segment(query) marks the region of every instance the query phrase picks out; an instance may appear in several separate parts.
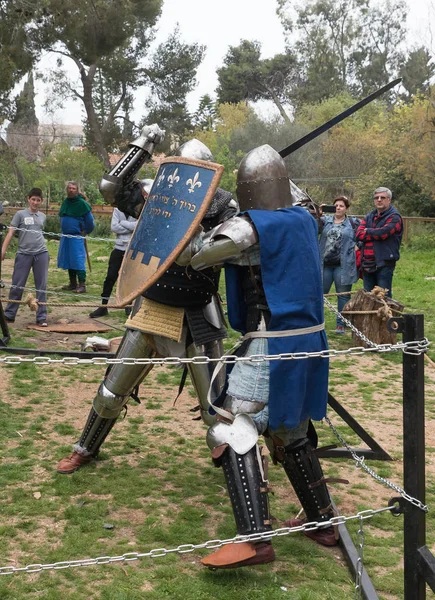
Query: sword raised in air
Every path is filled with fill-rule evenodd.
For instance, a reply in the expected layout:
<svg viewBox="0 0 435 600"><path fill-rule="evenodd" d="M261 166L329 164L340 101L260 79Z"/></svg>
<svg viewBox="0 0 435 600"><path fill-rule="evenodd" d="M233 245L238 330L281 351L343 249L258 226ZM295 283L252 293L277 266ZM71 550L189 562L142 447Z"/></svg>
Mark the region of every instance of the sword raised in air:
<svg viewBox="0 0 435 600"><path fill-rule="evenodd" d="M347 109L333 118L296 141L279 151L280 156L284 158L331 128L359 110L392 88L400 83L403 79L399 78L392 81Z"/></svg>

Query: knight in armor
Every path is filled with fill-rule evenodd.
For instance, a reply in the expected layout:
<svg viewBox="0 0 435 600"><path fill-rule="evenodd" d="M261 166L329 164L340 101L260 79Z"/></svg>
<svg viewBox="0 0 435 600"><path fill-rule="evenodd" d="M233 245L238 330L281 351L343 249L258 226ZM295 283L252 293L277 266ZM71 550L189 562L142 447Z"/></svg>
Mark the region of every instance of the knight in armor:
<svg viewBox="0 0 435 600"><path fill-rule="evenodd" d="M117 354L117 359L172 356L181 357L207 356L217 358L223 355L223 340L227 334L223 315L218 298L219 269L212 266L199 271L173 264L145 293L136 300ZM95 397L85 426L78 442L74 445L72 454L58 462L58 473L70 474L96 457L102 445L130 398L135 396L135 390L151 370L152 365L127 364L116 364L109 367ZM161 140L163 133L157 126L145 127L141 137L133 142L127 154L110 173L104 176L100 188L105 199L112 202L123 212L137 218L144 203L140 181L132 181L132 171L137 172L143 161L150 157L155 144ZM203 230L208 232L238 212L238 204L229 193L218 187L201 223ZM212 365L189 363L188 370L200 402L203 420L211 425L214 419L207 403ZM193 139L180 146L175 155L189 158L212 161L211 151L198 140ZM224 373L214 381L212 393L214 398L220 395L224 382ZM156 320L161 326L156 332Z"/></svg>
<svg viewBox="0 0 435 600"><path fill-rule="evenodd" d="M162 356L194 357L204 355L217 359L223 355L222 341L226 333L217 297L217 266L225 265L229 318L232 326L244 335L238 353L245 356L320 351L327 349L323 317L323 301L316 221L304 207L292 206L292 193L284 161L271 147L263 146L250 152L241 163L238 173L237 192L242 214L230 194L218 188L202 223L203 232L194 238L157 282L136 300L117 358L136 358ZM274 550L266 534L272 529L269 510L267 473L258 442L259 435L263 434L274 461L282 464L310 521L319 521L320 528L308 534L321 544L336 544L333 528L320 526L332 516L331 502L321 467L315 452L314 436L309 435L310 419L320 420L326 415L328 362L325 358L260 361L236 362L228 375L221 363L189 363L188 368L200 404L201 416L208 426L207 441L215 466L222 466L239 535L266 533L263 541L240 543L224 546L203 560L203 564L213 568L228 568L267 563L274 560ZM94 400L86 425L70 456L60 461L57 472L71 473L94 458L134 391L152 369L151 365L117 364L110 366ZM105 175L104 191L124 213L139 216L142 196L138 182L120 182L120 174ZM196 139L182 145L176 154L211 161L210 151ZM148 318L164 314L164 330L157 332L150 325ZM169 336L171 319L181 319L181 335ZM148 143L142 140L136 145L149 152ZM290 520L287 525L299 525L302 520ZM129 172L129 168L121 166L118 171Z"/></svg>
<svg viewBox="0 0 435 600"><path fill-rule="evenodd" d="M274 463L282 464L304 510L306 520L319 522L320 527L306 534L322 545L336 545L334 528L320 525L333 516L331 502L319 460L315 453L316 435L310 419L321 420L326 414L329 360L322 358L262 361L261 356L285 353L322 351L328 349L324 329L323 298L316 221L305 208L295 206L284 161L270 146L265 145L251 151L240 163L237 180L237 195L241 212L209 232L195 237L176 261L189 264L199 272L216 264L225 263L229 324L243 334L241 345L236 353L242 356L258 355L261 359L250 362L237 361L228 376L228 382L221 406L213 406L219 417L207 432L207 441L215 465L222 466L239 536L271 531L268 497L267 469L258 444L258 435L263 434ZM227 568L266 563L274 560L274 551L266 536L260 541L225 545L203 560L203 564L212 568ZM286 526L300 526L304 519L290 519Z"/></svg>

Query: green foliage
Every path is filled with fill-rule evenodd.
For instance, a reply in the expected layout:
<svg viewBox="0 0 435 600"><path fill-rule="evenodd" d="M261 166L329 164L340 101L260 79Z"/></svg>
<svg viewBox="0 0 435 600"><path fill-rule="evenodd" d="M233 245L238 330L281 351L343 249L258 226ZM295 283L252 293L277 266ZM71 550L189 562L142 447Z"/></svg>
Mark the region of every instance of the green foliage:
<svg viewBox="0 0 435 600"><path fill-rule="evenodd" d="M17 180L16 171L13 170L10 160L5 156L0 154L0 194L1 202L14 206L19 205L25 200L25 193L23 189L19 184Z"/></svg>
<svg viewBox="0 0 435 600"><path fill-rule="evenodd" d="M197 110L193 116L193 124L195 128L207 130L208 129L212 130L217 116L217 108L218 106L216 102L212 100L211 95L206 94L200 98L199 106Z"/></svg>
<svg viewBox="0 0 435 600"><path fill-rule="evenodd" d="M184 43L180 38L180 32L178 26L164 43L160 44L153 55L151 65L145 70L149 85L150 96L146 103L148 109L147 122L158 122L169 133L179 135L192 124L187 108L186 95L196 87L196 71L203 58L205 51L205 47L196 43L190 44Z"/></svg>
<svg viewBox="0 0 435 600"><path fill-rule="evenodd" d="M9 98L14 87L31 68L34 60L34 53L27 32L27 27L33 16L32 10L21 1L13 2L6 0L1 0L0 5L0 124L7 118L14 118L14 105Z"/></svg>
<svg viewBox="0 0 435 600"><path fill-rule="evenodd" d="M261 46L257 41L242 40L239 46L230 48L224 60L224 66L217 70L219 85L217 92L218 96L218 103L236 103L248 100L268 99L274 102L285 121L289 121L289 117L283 107L283 103L288 99L298 77L298 68L297 61L291 53L279 54L269 59L260 60Z"/></svg>
<svg viewBox="0 0 435 600"><path fill-rule="evenodd" d="M23 158L18 161L24 180L24 189L30 188L35 185L42 188L46 196L53 202L59 203L64 199L66 182L70 180L77 181L81 190L85 192L91 204L101 202L101 196L98 190L98 185L104 170L102 164L94 154L87 150L72 150L67 144L58 144L42 164L30 163Z"/></svg>
<svg viewBox="0 0 435 600"><path fill-rule="evenodd" d="M402 79L402 84L408 94L404 97L410 99L417 94L423 94L428 92L430 83L435 71L435 67L432 54L424 47L422 46L411 51L402 65L400 71L400 76Z"/></svg>
<svg viewBox="0 0 435 600"><path fill-rule="evenodd" d="M117 4L109 0L77 0L72 7L61 0L44 0L36 4L34 18L27 33L40 53L49 50L60 54L57 67L48 78L51 83L53 97L58 104L71 97L82 100L86 114L90 145L109 167L106 144L113 146L117 128L115 117L132 91L141 84L140 62L145 57L148 47L154 36L153 28L161 11L162 0L136 0ZM77 67L80 80L78 85L69 78L63 67L64 56L70 58ZM99 75L96 82L97 70Z"/></svg>
<svg viewBox="0 0 435 600"><path fill-rule="evenodd" d="M381 3L376 3L371 0L311 0L295 6L290 0L278 0L278 12L287 34L288 51L294 55L300 67L300 81L293 91L293 101L298 106L305 102L318 102L344 91L364 96L396 76L405 61L404 39L407 7L403 0Z"/></svg>

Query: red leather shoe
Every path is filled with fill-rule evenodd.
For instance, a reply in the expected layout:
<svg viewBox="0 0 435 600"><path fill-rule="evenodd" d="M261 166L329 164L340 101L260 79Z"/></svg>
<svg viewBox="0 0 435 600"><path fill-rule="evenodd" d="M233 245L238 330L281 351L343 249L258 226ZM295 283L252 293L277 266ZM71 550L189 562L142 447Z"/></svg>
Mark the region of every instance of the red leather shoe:
<svg viewBox="0 0 435 600"><path fill-rule="evenodd" d="M82 466L89 463L93 457L92 455L84 455L74 451L71 455L63 459L58 463L57 472L63 474L71 474Z"/></svg>
<svg viewBox="0 0 435 600"><path fill-rule="evenodd" d="M338 530L336 534L335 527L330 526L325 528L321 528L309 531L305 531L302 533L314 541L322 545L327 546L334 546L338 544ZM285 521L284 524L287 527L298 527L303 525L308 521L305 519L298 519L296 518Z"/></svg>
<svg viewBox="0 0 435 600"><path fill-rule="evenodd" d="M223 546L210 555L202 559L201 563L212 569L238 568L240 567L264 564L271 562L275 559L275 555L274 550L270 542L262 542L258 543L246 542L240 542Z"/></svg>

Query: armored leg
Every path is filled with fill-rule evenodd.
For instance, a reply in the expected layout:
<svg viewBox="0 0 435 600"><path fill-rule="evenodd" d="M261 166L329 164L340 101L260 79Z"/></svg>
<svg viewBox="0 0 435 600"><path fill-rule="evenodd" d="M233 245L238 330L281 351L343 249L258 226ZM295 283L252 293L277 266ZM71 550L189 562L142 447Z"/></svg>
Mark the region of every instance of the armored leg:
<svg viewBox="0 0 435 600"><path fill-rule="evenodd" d="M257 444L244 455L236 453L229 445L221 457L222 466L236 523L238 535L247 535L271 530L268 499L268 483L265 477L263 459L260 454L259 446Z"/></svg>
<svg viewBox="0 0 435 600"><path fill-rule="evenodd" d="M212 450L212 454L215 464L222 465L235 520L238 535L247 535L271 531L268 497L268 484L264 461L257 443L258 433L252 419L246 415L238 415L232 424L218 422L210 428L207 437L207 443ZM224 546L201 561L204 565L214 568L233 568L270 562L274 559L274 551L269 541L262 541L258 543L246 542Z"/></svg>
<svg viewBox="0 0 435 600"><path fill-rule="evenodd" d="M59 462L58 473L71 473L97 455L99 449L106 438L127 402L133 389L141 382L151 369L153 365L131 364L117 364L111 366L99 388L80 439L74 446L72 455ZM127 330L117 352L117 358L150 358L155 355L155 351L147 340L146 336L139 331Z"/></svg>
<svg viewBox="0 0 435 600"><path fill-rule="evenodd" d="M200 404L201 417L207 425L212 425L216 420L216 415L211 414L209 405L207 398L213 373L216 366L216 362L202 363L188 363L189 374ZM220 358L224 353L222 340L216 340L200 346L192 344L187 348L187 357L192 358L196 356L206 356L210 358ZM215 378L212 384L211 395L211 402L214 402L222 393L225 383L226 377L224 365Z"/></svg>
<svg viewBox="0 0 435 600"><path fill-rule="evenodd" d="M281 461L285 471L295 491L309 521L328 521L331 515L331 500L324 479L323 471L318 458L307 437L293 443L284 448L284 455Z"/></svg>
<svg viewBox="0 0 435 600"><path fill-rule="evenodd" d="M308 438L303 438L283 447L275 447L275 458L281 462L305 512L306 518L309 522L316 521L320 523L328 521L333 515L331 501L320 462L311 443ZM337 544L337 538L333 527L327 527L305 532L307 536L324 545L331 546ZM287 526L297 526L305 521L298 519L293 519L285 522Z"/></svg>

